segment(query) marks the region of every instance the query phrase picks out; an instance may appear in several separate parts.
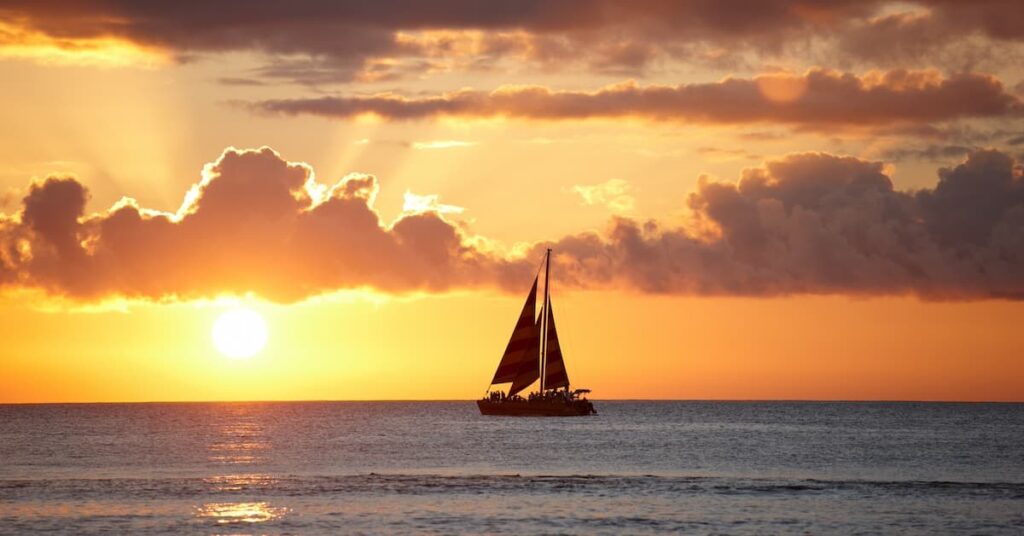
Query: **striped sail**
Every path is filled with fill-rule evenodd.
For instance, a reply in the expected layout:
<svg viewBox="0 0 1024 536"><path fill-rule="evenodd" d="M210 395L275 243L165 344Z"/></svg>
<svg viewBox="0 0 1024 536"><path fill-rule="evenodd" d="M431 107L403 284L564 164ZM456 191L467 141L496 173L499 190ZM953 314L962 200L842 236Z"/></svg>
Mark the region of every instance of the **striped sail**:
<svg viewBox="0 0 1024 536"><path fill-rule="evenodd" d="M549 297L547 308L548 323L547 330L545 373L544 387L547 389L554 389L569 386L569 380L563 359L557 334L550 298Z"/></svg>
<svg viewBox="0 0 1024 536"><path fill-rule="evenodd" d="M539 364L539 350L540 318L535 325L535 332L538 336L535 338L536 342L522 362L510 388L508 396L512 396L527 388L540 377Z"/></svg>
<svg viewBox="0 0 1024 536"><path fill-rule="evenodd" d="M508 344L491 383L496 384L514 382L521 376L521 371L525 372L526 363L530 363L535 371L538 367L539 351L539 332L538 325L535 320L536 312L536 298L538 281L536 277Z"/></svg>

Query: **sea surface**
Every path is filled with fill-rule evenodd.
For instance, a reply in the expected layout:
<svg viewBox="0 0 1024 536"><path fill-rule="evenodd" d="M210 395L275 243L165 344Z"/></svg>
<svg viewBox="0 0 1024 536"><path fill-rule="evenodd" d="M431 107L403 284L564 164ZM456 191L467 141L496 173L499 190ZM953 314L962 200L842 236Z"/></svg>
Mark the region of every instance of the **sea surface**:
<svg viewBox="0 0 1024 536"><path fill-rule="evenodd" d="M1024 404L700 402L596 402L598 416L574 418L481 417L472 402L364 402L0 405L0 534L335 534L340 533L513 534L641 534L667 531L711 534L1024 534Z"/></svg>

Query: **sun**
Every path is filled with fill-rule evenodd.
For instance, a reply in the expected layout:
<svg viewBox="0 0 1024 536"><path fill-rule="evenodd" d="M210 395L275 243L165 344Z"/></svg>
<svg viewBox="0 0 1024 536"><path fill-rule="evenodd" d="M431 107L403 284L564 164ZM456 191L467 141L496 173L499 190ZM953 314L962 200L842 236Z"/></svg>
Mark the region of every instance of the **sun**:
<svg viewBox="0 0 1024 536"><path fill-rule="evenodd" d="M219 316L215 322L212 331L212 336L214 344L219 351L227 357L234 359L247 359L259 352L266 344L268 336L267 327L263 318L256 312L249 309L240 308L226 311Z"/></svg>

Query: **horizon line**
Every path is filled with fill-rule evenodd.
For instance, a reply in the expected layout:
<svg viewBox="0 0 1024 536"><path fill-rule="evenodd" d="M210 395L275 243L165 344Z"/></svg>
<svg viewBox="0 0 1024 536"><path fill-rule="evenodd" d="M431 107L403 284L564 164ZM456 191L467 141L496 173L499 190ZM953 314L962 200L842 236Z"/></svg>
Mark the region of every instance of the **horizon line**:
<svg viewBox="0 0 1024 536"><path fill-rule="evenodd" d="M453 402L474 402L478 399L439 398L441 399L271 399L231 400L158 400L136 401L86 401L0 402L0 406L55 405L117 405L198 404L235 404L342 403L408 403L413 402L430 403ZM958 404L1024 404L1024 399L1018 400L948 400L892 399L764 399L753 398L749 399L736 398L732 399L670 398L611 398L607 399L591 398L593 402L709 402L732 403L907 403Z"/></svg>

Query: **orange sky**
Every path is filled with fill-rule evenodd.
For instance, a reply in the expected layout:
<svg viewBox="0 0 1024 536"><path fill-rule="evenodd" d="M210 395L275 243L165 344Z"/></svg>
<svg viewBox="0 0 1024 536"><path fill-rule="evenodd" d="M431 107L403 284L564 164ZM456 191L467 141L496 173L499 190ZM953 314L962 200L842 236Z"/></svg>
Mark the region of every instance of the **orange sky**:
<svg viewBox="0 0 1024 536"><path fill-rule="evenodd" d="M943 2L862 2L817 9L789 0L740 9L725 4L587 1L565 12L540 3L469 14L456 2L380 7L300 2L286 11L257 2L247 18L198 2L171 10L113 2L87 8L62 4L0 8L0 122L6 130L0 164L0 402L294 399L462 399L480 396L496 366L544 247L555 248L553 285L570 379L600 398L918 400L1024 400L1024 301L1024 129L1024 74L1013 59L1024 47L1024 23L1024 8L980 1L969 13ZM240 305L260 312L268 324L268 346L249 360L227 360L212 344L210 330L219 313Z"/></svg>
<svg viewBox="0 0 1024 536"><path fill-rule="evenodd" d="M907 298L856 300L840 297L776 299L650 297L601 292L580 292L558 297L559 329L572 382L604 398L928 400L1018 400L1024 365L1012 349L1024 345L1020 308L1007 302L930 304ZM263 352L244 362L221 357L210 341L209 330L220 309L212 305L149 305L133 307L127 312L40 312L7 303L0 312L2 324L5 401L332 399L466 399L483 393L521 304L517 297L467 294L374 304L365 300L292 306L254 305L270 325L270 342Z"/></svg>

